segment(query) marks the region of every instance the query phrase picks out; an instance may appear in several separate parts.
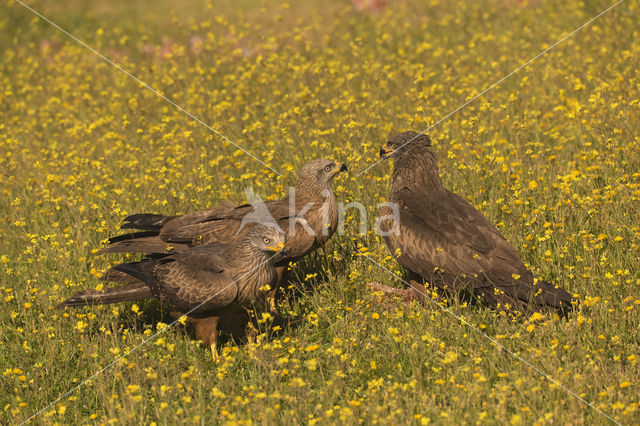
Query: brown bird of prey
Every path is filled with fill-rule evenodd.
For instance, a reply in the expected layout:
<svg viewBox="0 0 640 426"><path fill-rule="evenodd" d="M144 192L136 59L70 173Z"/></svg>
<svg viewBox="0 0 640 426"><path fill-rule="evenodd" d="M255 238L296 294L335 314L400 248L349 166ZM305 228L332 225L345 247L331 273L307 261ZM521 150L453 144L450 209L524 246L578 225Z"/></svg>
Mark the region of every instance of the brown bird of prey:
<svg viewBox="0 0 640 426"><path fill-rule="evenodd" d="M431 284L455 293L471 295L496 308L518 312L552 310L564 313L571 309L572 296L564 290L544 281L536 279L523 262L514 248L486 218L464 199L444 188L439 176L436 155L428 148L432 145L428 136L414 132L404 132L391 137L381 149L380 156L384 158L392 157L394 161L393 180L389 199L390 205L380 209L379 218L380 229L385 233L385 240L392 253L399 254L397 261L410 271L413 291L422 288L418 282L425 280Z"/></svg>
<svg viewBox="0 0 640 426"><path fill-rule="evenodd" d="M230 201L211 209L190 213L180 216L168 216L153 214L136 214L126 218L120 229L139 229L144 231L121 235L110 239L109 244L101 252L139 252L156 254L178 252L194 246L213 243L229 243L243 236L252 222L274 222L287 233L286 246L286 257L276 259L276 267L279 279L278 284L282 282L288 263L297 261L312 251L326 243L336 230L338 222L338 210L337 203L331 184L335 175L348 170L345 165L335 161L324 159L318 159L305 164L299 172L295 190L283 199L235 206ZM131 278L116 270L104 276L106 280L130 282ZM271 309L275 310L275 294L278 287L274 286L269 295Z"/></svg>
<svg viewBox="0 0 640 426"><path fill-rule="evenodd" d="M218 355L215 346L219 330L229 330L235 339L244 335L248 319L246 309L251 307L253 303L266 295L265 286L275 284L277 280L274 256L284 251L286 233L274 226L255 224L244 237L231 244L204 244L178 253L115 266L113 270L121 272L135 278L135 282L119 287L108 288L102 291L83 291L72 296L59 306L79 306L114 303L123 301L155 298L170 305L193 319L197 338L210 345L214 358Z"/></svg>

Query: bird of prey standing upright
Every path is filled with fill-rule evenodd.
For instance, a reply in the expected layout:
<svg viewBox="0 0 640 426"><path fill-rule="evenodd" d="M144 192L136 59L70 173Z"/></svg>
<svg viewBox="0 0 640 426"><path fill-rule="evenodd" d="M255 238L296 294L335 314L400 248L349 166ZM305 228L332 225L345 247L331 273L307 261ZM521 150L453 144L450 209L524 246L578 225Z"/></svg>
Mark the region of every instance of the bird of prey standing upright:
<svg viewBox="0 0 640 426"><path fill-rule="evenodd" d="M532 311L555 310L563 313L571 309L572 296L564 290L545 281L536 279L526 267L514 248L482 214L462 198L444 188L439 176L436 156L430 149L431 144L428 136L414 132L404 132L391 137L379 151L382 158L392 157L394 161L393 179L389 201L397 206L395 219L392 207L384 206L379 213L380 228L385 234L385 240L392 253L399 254L397 261L412 273L412 287L418 281L426 280L432 285L457 293L465 293L477 297L490 306L508 311Z"/></svg>
<svg viewBox="0 0 640 426"><path fill-rule="evenodd" d="M101 252L124 252L167 253L179 251L203 244L232 242L243 236L249 228L247 222L276 222L287 234L286 257L277 259L278 285L282 282L289 262L295 262L326 243L336 230L338 222L338 206L331 184L335 175L348 170L345 165L332 160L318 159L304 165L298 174L298 178L294 193L282 199L253 204L246 204L235 206L230 202L211 209L190 213L180 216L168 216L153 214L136 214L126 218L120 229L139 229L144 231L126 234L111 238L108 245ZM104 277L110 281L130 281L130 277L122 275L119 271L112 271ZM271 309L275 310L275 294L277 286L269 294Z"/></svg>
<svg viewBox="0 0 640 426"><path fill-rule="evenodd" d="M274 257L278 253L284 251L286 234L275 226L257 224L241 239L232 244L204 244L178 253L115 266L111 269L135 278L134 282L118 287L108 288L98 292L91 290L78 293L61 303L60 307L115 303L130 300L155 298L185 313L194 320L197 338L210 345L214 359L218 355L215 346L219 330L229 330L235 339L244 335L248 319L246 309L251 307L253 303L266 295L265 286L274 285L277 280Z"/></svg>

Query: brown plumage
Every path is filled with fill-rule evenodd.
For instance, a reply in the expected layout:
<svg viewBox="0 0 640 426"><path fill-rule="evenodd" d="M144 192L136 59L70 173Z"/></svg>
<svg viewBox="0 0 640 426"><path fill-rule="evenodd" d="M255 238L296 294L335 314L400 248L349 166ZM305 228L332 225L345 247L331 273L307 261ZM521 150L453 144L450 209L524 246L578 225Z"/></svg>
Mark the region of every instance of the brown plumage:
<svg viewBox="0 0 640 426"><path fill-rule="evenodd" d="M216 357L215 342L220 329L229 330L234 337L239 337L244 333L247 322L246 310L256 301L266 296L266 286L274 287L277 280L274 256L285 249L285 233L275 226L255 224L244 237L231 244L204 244L178 253L115 266L112 270L134 278L132 283L119 287L109 288L102 291L83 291L62 302L61 307L114 303L123 301L155 298L170 305L194 319L197 337L210 345Z"/></svg>
<svg viewBox="0 0 640 426"><path fill-rule="evenodd" d="M245 204L236 206L228 201L214 208L178 216L166 216L154 214L138 214L126 217L121 229L140 229L141 231L110 238L108 246L100 251L104 253L119 252L168 253L177 252L203 244L232 242L245 235L251 222L268 222L275 221L287 234L286 257L277 259L277 268L280 281L289 262L295 262L326 243L336 230L338 222L338 211L337 202L331 186L333 178L338 174L347 170L346 166L331 160L319 159L310 162L303 166L299 173L295 193L280 200L274 200L256 204ZM117 281L129 279L115 274L104 278ZM273 309L276 286L270 296Z"/></svg>
<svg viewBox="0 0 640 426"><path fill-rule="evenodd" d="M387 233L385 240L392 253L399 251L398 262L410 271L413 277L419 277L436 286L453 292L471 294L493 307L514 311L556 310L564 313L572 308L572 297L566 291L547 282L535 279L532 273L528 270L516 251L484 216L462 198L444 188L439 177L436 156L429 148L431 144L428 136L414 132L405 132L394 136L380 149L380 156L394 158L393 182L388 201L397 205L398 222L393 219L393 208L386 206L381 209L379 216L381 230ZM396 225L397 233L391 232Z"/></svg>

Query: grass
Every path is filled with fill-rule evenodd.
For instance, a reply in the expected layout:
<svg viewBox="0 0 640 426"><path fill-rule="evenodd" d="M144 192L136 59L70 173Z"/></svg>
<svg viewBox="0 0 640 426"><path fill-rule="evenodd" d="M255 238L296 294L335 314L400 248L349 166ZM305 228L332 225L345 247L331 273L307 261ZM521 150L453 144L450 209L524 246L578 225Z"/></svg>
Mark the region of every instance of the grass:
<svg viewBox="0 0 640 426"><path fill-rule="evenodd" d="M342 202L359 201L368 206L368 233L358 234L358 213L349 210L347 232L293 267L291 285L280 306L281 329L251 345L225 344L220 364L195 342L188 326L173 326L40 414L34 423L209 423L213 422L308 423L609 423L603 416L434 305L410 306L378 297L364 285L371 280L401 287L401 283L363 257L368 256L397 272L402 272L372 228L377 203L386 199L391 166L387 161L358 178L357 173L376 161L378 148L391 132L424 129L610 5L606 1L562 2L483 0L476 2L391 2L379 11L357 11L350 3L246 1L225 6L215 2L36 1L30 5L276 169L281 178L17 4L5 2L0 20L2 59L0 63L0 207L2 211L0 233L0 423L21 422L173 321L166 307L153 302L60 311L55 305L78 289L98 286L100 272L125 257L97 256L97 250L126 214L144 211L172 213L194 211L231 199L240 203L248 186L266 198L282 197L295 179L295 170L312 158L327 157L348 163L352 174L335 182L336 193ZM621 423L637 424L640 332L639 203L640 57L637 2L626 2L431 130L445 186L465 196L497 225L539 277L562 284L581 300L580 308L565 321L547 316L516 322L501 314L453 300L439 302Z"/></svg>

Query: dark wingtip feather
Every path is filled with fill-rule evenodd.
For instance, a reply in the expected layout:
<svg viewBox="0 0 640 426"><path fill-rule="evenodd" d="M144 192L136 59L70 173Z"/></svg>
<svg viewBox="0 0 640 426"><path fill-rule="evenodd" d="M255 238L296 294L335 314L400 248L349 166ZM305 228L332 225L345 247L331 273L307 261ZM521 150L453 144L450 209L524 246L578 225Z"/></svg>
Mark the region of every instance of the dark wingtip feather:
<svg viewBox="0 0 640 426"><path fill-rule="evenodd" d="M175 216L169 216L154 214L142 213L144 214L137 214L131 215L125 218L122 225L119 227L122 229L141 229L151 231L159 231L166 222Z"/></svg>
<svg viewBox="0 0 640 426"><path fill-rule="evenodd" d="M109 238L108 244L113 244L121 241L125 241L134 239L147 237L152 236L157 236L159 232L153 231L139 231L141 232L136 232L120 235L113 237Z"/></svg>
<svg viewBox="0 0 640 426"><path fill-rule="evenodd" d="M139 279L124 272L111 268L103 274L100 278L101 281L110 282L115 282L125 284L129 284L141 282Z"/></svg>
<svg viewBox="0 0 640 426"><path fill-rule="evenodd" d="M120 241L110 245L106 246L99 250L100 254L109 253L152 253L164 255L182 251L188 247L188 244L170 243L164 241L157 236L152 236L150 237L146 237Z"/></svg>
<svg viewBox="0 0 640 426"><path fill-rule="evenodd" d="M111 269L122 272L138 279L143 282L147 281L148 277L142 269L142 264L145 262L152 262L149 260L141 262L124 263L116 265Z"/></svg>
<svg viewBox="0 0 640 426"><path fill-rule="evenodd" d="M574 299L567 291L559 287L556 288L553 284L546 281L539 281L538 284L543 291L543 295L542 296L544 301L547 305L556 309L561 313L566 314L575 308Z"/></svg>

